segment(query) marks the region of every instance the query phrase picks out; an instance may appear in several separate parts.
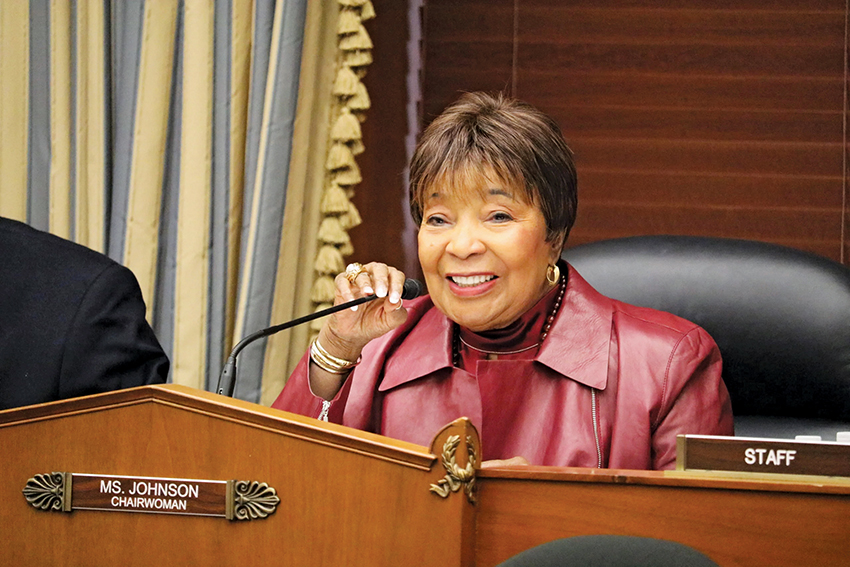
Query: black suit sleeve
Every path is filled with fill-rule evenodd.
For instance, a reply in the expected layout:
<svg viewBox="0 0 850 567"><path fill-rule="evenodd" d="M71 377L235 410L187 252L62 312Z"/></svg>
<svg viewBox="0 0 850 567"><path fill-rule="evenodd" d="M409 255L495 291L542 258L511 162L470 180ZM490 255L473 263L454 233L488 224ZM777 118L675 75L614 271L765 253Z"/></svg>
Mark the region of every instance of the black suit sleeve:
<svg viewBox="0 0 850 567"><path fill-rule="evenodd" d="M118 264L112 264L102 271L87 289L73 317L62 354L59 388L60 399L131 387L166 382L169 362L145 317L145 306L137 280L130 270Z"/></svg>

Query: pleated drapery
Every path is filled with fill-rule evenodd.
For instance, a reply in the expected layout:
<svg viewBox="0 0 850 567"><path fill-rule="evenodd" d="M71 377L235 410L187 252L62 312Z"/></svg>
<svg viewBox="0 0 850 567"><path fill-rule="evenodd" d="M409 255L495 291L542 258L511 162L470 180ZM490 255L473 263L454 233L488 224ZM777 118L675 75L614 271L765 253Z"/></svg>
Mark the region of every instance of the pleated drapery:
<svg viewBox="0 0 850 567"><path fill-rule="evenodd" d="M333 55L335 22L329 36L326 26L341 12L337 3L300 0L27 0L0 3L0 215L18 219L103 252L132 269L142 288L152 325L172 362L171 382L213 390L225 356L242 336L309 310L323 178L315 175L301 148L293 152L293 135L319 145L319 162L325 160L332 99L329 92L336 63ZM306 347L306 334L283 337L277 350L254 344L240 355L236 397L266 404L281 387L296 354ZM310 67L302 67L302 46L306 40L311 51L304 56Z"/></svg>

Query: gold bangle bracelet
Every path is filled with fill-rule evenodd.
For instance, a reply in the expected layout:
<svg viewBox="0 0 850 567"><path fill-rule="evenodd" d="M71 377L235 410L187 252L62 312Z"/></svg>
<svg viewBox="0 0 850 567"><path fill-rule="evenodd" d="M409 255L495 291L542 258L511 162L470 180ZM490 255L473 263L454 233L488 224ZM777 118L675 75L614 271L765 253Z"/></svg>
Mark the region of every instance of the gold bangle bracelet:
<svg viewBox="0 0 850 567"><path fill-rule="evenodd" d="M330 373L337 374L347 374L354 366L345 366L343 367L335 365L312 350L311 353L311 360L320 368Z"/></svg>
<svg viewBox="0 0 850 567"><path fill-rule="evenodd" d="M333 365L319 354L313 345L311 345L310 352L310 357L313 363L323 370L330 373L337 374L343 374L349 371Z"/></svg>
<svg viewBox="0 0 850 567"><path fill-rule="evenodd" d="M330 367L311 354L311 360L317 367L326 372L333 374L341 375L345 374L349 372L349 370L338 370Z"/></svg>
<svg viewBox="0 0 850 567"><path fill-rule="evenodd" d="M349 371L350 369L333 365L332 363L324 359L320 355L313 353L311 358L319 367L328 372L336 374L343 374Z"/></svg>
<svg viewBox="0 0 850 567"><path fill-rule="evenodd" d="M315 347L322 357L332 362L337 366L344 367L352 367L358 364L362 357L358 357L357 361L352 361L334 356L327 352L320 343L317 337L314 341Z"/></svg>
<svg viewBox="0 0 850 567"><path fill-rule="evenodd" d="M356 361L351 361L330 355L320 344L317 337L310 346L310 356L312 361L323 370L335 374L344 374L348 372L358 364L361 360L363 356L359 356Z"/></svg>

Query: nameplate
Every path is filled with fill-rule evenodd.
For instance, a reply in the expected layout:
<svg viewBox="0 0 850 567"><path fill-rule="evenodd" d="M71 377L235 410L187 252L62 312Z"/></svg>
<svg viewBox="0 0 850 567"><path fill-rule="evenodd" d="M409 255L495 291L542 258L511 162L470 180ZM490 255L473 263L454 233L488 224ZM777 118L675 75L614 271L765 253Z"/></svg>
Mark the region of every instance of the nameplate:
<svg viewBox="0 0 850 567"><path fill-rule="evenodd" d="M803 441L734 437L690 435L678 435L677 440L677 470L705 470L831 476L850 476L850 445L831 442Z"/></svg>
<svg viewBox="0 0 850 567"><path fill-rule="evenodd" d="M73 509L178 514L220 517L226 517L226 503L227 481L219 481L91 475L87 474L73 474L72 497Z"/></svg>
<svg viewBox="0 0 850 567"><path fill-rule="evenodd" d="M47 474L39 474L28 480L23 492L26 499L34 507L41 510L70 512L74 510L87 510L217 517L233 520L262 519L274 512L279 501L276 491L264 483L254 481L185 479L150 477L141 477L54 472Z"/></svg>

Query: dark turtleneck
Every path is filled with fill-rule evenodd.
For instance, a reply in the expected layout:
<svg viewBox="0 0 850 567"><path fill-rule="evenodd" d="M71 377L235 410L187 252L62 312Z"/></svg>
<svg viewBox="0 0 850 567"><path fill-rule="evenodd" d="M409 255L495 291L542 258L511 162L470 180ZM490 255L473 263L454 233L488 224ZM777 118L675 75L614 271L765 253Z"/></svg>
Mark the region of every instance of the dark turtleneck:
<svg viewBox="0 0 850 567"><path fill-rule="evenodd" d="M478 361L483 360L508 359L534 359L547 318L553 309L558 296L559 285L555 285L530 309L507 327L476 333L459 326L461 340L459 345L461 357L461 367L473 372Z"/></svg>

